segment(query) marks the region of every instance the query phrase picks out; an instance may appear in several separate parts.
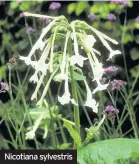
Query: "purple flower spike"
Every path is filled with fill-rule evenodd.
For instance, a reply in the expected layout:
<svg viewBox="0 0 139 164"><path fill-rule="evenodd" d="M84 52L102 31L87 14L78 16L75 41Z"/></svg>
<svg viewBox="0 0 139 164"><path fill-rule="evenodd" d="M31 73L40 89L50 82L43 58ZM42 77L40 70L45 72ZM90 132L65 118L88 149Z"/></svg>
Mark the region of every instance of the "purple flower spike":
<svg viewBox="0 0 139 164"><path fill-rule="evenodd" d="M110 105L108 106L107 106L103 112L104 115L112 117L116 117L114 116L119 112L118 109L115 109L114 106Z"/></svg>
<svg viewBox="0 0 139 164"><path fill-rule="evenodd" d="M57 2L52 2L49 7L49 9L54 10L55 10L61 7L61 4Z"/></svg>
<svg viewBox="0 0 139 164"><path fill-rule="evenodd" d="M3 82L0 83L1 84L1 88L0 92L4 92L10 89L9 88L9 87L7 83Z"/></svg>
<svg viewBox="0 0 139 164"><path fill-rule="evenodd" d="M139 22L139 15L135 20L138 24Z"/></svg>
<svg viewBox="0 0 139 164"><path fill-rule="evenodd" d="M116 89L120 89L120 87L127 85L127 82L126 82L122 80L118 80L114 79L114 80L110 82L109 86L112 90Z"/></svg>
<svg viewBox="0 0 139 164"><path fill-rule="evenodd" d="M96 19L96 15L94 14L89 14L88 17L90 20L95 20Z"/></svg>
<svg viewBox="0 0 139 164"><path fill-rule="evenodd" d="M114 66L109 66L111 67L104 68L104 73L107 74L116 72L118 69L118 68Z"/></svg>
<svg viewBox="0 0 139 164"><path fill-rule="evenodd" d="M27 34L32 34L33 30L33 28L32 27L28 27L26 31Z"/></svg>
<svg viewBox="0 0 139 164"><path fill-rule="evenodd" d="M116 20L116 16L115 15L110 13L109 15L108 13L107 19L112 21L115 20Z"/></svg>

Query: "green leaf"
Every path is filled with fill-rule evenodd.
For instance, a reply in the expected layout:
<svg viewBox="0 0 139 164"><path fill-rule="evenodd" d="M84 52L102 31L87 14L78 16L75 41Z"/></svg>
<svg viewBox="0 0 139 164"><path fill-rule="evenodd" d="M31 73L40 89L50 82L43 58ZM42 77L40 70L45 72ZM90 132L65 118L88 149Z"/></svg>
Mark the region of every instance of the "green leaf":
<svg viewBox="0 0 139 164"><path fill-rule="evenodd" d="M131 139L117 138L119 139L114 139L106 140L98 142L93 143L86 146L78 150L77 161L78 159L79 164L119 164L118 161L119 160L132 158L130 157L135 156L139 156L139 140L137 139Z"/></svg>
<svg viewBox="0 0 139 164"><path fill-rule="evenodd" d="M69 14L70 14L74 12L76 8L76 3L70 3L67 8L68 15Z"/></svg>
<svg viewBox="0 0 139 164"><path fill-rule="evenodd" d="M133 38L131 34L130 33L126 33L122 41L123 44L127 44L128 42L132 42L133 40Z"/></svg>
<svg viewBox="0 0 139 164"><path fill-rule="evenodd" d="M139 59L139 50L136 48L132 48L130 52L131 58L132 60L136 60Z"/></svg>
<svg viewBox="0 0 139 164"><path fill-rule="evenodd" d="M73 72L73 78L78 81L81 81L85 79L85 78L86 77L81 74L74 71Z"/></svg>
<svg viewBox="0 0 139 164"><path fill-rule="evenodd" d="M11 1L10 3L10 7L11 9L15 9L19 7L19 4L15 1Z"/></svg>
<svg viewBox="0 0 139 164"><path fill-rule="evenodd" d="M138 65L136 66L131 69L130 70L131 76L135 78L139 76L139 66Z"/></svg>
<svg viewBox="0 0 139 164"><path fill-rule="evenodd" d="M81 138L79 134L74 130L72 126L73 126L73 123L71 121L64 119L63 118L64 124L65 128L66 127L74 141L77 145L78 148L81 147Z"/></svg>
<svg viewBox="0 0 139 164"><path fill-rule="evenodd" d="M76 12L76 16L78 16L84 11L86 11L84 10L88 7L88 3L83 1L82 2L78 2L76 7L75 14Z"/></svg>
<svg viewBox="0 0 139 164"><path fill-rule="evenodd" d="M0 81L5 77L6 73L7 66L5 65L6 66L1 66L0 69Z"/></svg>
<svg viewBox="0 0 139 164"><path fill-rule="evenodd" d="M20 50L22 50L26 49L29 44L29 43L28 39L24 38L26 39L21 40L18 44Z"/></svg>

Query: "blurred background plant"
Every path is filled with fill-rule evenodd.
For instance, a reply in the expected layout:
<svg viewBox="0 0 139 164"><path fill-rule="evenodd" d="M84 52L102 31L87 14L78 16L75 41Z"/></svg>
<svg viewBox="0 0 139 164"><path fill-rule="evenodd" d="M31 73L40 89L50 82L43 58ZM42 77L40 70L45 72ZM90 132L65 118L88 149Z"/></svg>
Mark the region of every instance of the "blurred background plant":
<svg viewBox="0 0 139 164"><path fill-rule="evenodd" d="M70 138L67 130L63 127L63 123L58 117L60 112L64 118L73 121L73 107L71 104L64 106L56 105L54 101L59 91L56 82L52 81L48 97L46 96L47 101L49 105L44 106L50 110L41 120L41 111L44 111L44 107L38 110L35 106L35 101L30 101L31 96L35 87L33 84L29 83L29 79L32 72L32 68L27 68L23 62L19 60L19 55L26 56L37 39L40 35L41 30L52 20L48 19L44 19L28 18L24 17L24 11L27 11L31 13L36 13L53 16L57 16L64 15L70 21L78 19L86 21L88 24L114 39L118 41L119 45L118 49L123 53L117 56L110 61L106 62L105 61L108 52L98 43L96 45L97 49L101 49L103 54L99 60L104 63L105 73L103 80L106 82L110 81L110 84L106 92L97 92L97 99L99 99L100 105L98 114L94 113L91 108L80 105L81 134L84 139L85 135L84 127L88 128L102 118L102 112L109 115L100 129L100 133L90 141L97 141L112 138L124 137L135 138L139 138L139 96L138 92L139 62L139 52L138 48L139 40L139 33L138 2L131 2L120 1L102 2L98 1L58 2L54 3L45 1L24 1L1 2L0 7L1 14L0 19L0 43L1 47L0 52L0 72L1 88L3 83L8 84L9 88L0 94L1 101L0 112L1 121L0 122L0 147L9 149L10 148L16 149L20 148L24 149L29 148L57 148L59 149L72 148L72 138ZM25 140L25 135L27 131L27 127L31 127L36 123L35 120L39 120L39 128L37 128L35 138L34 140ZM85 97L85 88L78 88ZM79 81L82 80L82 75L77 74L76 77ZM85 70L89 78L92 78L92 73ZM93 88L89 80L89 86ZM40 89L40 96L42 93L42 89ZM87 63L85 63L86 67L87 69ZM81 103L83 100L79 99ZM54 47L57 49L60 47Z"/></svg>

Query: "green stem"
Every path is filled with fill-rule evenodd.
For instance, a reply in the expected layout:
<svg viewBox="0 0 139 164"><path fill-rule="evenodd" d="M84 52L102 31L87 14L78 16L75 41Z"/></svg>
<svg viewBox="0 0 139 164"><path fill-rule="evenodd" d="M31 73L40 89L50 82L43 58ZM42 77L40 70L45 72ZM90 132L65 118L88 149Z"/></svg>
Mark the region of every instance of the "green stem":
<svg viewBox="0 0 139 164"><path fill-rule="evenodd" d="M80 120L79 107L75 105L74 106L74 114L75 128L76 132L80 135ZM78 104L77 88L76 82L73 77L73 69L74 68L70 67L71 82L72 88L72 95L76 103ZM72 52L72 48L71 41L69 38L69 53L71 56Z"/></svg>

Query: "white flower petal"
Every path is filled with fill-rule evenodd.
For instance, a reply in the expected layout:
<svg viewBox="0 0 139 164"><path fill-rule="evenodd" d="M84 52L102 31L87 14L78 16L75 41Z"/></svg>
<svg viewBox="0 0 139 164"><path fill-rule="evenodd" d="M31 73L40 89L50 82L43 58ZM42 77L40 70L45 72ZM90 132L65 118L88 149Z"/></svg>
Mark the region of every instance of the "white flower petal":
<svg viewBox="0 0 139 164"><path fill-rule="evenodd" d="M100 84L93 90L93 94L97 92L97 91L101 91L107 89L107 88L109 84L102 84L104 85Z"/></svg>
<svg viewBox="0 0 139 164"><path fill-rule="evenodd" d="M55 76L55 80L59 82L63 81L61 80L66 80L67 78L67 76L66 75L61 73L62 74L58 74Z"/></svg>
<svg viewBox="0 0 139 164"><path fill-rule="evenodd" d="M19 56L20 61L21 60L24 60L27 65L31 64L32 61L31 61L30 57Z"/></svg>
<svg viewBox="0 0 139 164"><path fill-rule="evenodd" d="M63 105L68 104L70 101L70 95L65 93L64 92L63 96L59 97L58 95L58 101Z"/></svg>
<svg viewBox="0 0 139 164"><path fill-rule="evenodd" d="M24 138L31 140L29 139L34 139L35 135L35 132L32 130L26 133L26 137Z"/></svg>
<svg viewBox="0 0 139 164"><path fill-rule="evenodd" d="M89 49L93 49L91 48L93 47L95 42L96 42L96 40L93 35L87 35L87 36L84 42L85 46Z"/></svg>
<svg viewBox="0 0 139 164"><path fill-rule="evenodd" d="M76 63L77 64L81 67L83 67L83 63L85 59L86 60L89 58L86 58L80 55L73 55L70 59L71 63L70 63L73 67Z"/></svg>
<svg viewBox="0 0 139 164"><path fill-rule="evenodd" d="M116 51L111 51L108 59L107 60L107 61L113 58L113 56L120 54L122 53L118 50L114 50Z"/></svg>
<svg viewBox="0 0 139 164"><path fill-rule="evenodd" d="M37 70L29 80L31 83L33 80L34 83L38 83L38 75L36 74L38 74Z"/></svg>

